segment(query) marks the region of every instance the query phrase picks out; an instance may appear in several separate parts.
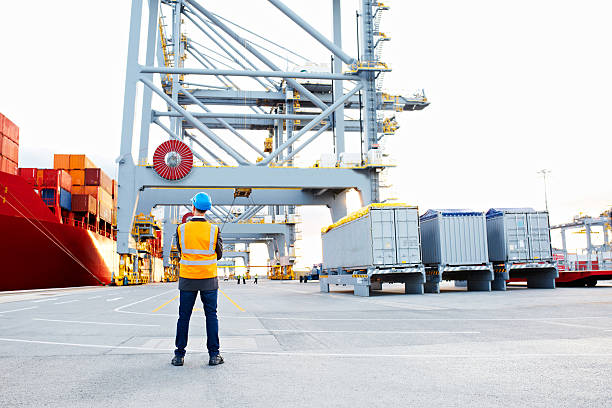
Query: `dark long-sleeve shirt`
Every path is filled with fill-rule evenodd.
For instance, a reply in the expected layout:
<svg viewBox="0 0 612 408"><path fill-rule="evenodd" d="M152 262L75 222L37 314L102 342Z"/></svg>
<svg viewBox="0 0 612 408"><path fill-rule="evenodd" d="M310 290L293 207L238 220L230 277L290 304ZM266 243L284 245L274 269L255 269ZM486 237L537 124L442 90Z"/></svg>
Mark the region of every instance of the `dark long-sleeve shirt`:
<svg viewBox="0 0 612 408"><path fill-rule="evenodd" d="M210 290L214 290L218 289L218 278L194 279L179 277L179 290L191 291ZM222 258L223 250L222 237L217 233L217 241L215 245L215 250L218 260ZM182 251L178 237L178 227L174 235L173 239L176 244L178 251L182 253ZM203 222L208 221L202 216L195 216L190 219L190 221Z"/></svg>

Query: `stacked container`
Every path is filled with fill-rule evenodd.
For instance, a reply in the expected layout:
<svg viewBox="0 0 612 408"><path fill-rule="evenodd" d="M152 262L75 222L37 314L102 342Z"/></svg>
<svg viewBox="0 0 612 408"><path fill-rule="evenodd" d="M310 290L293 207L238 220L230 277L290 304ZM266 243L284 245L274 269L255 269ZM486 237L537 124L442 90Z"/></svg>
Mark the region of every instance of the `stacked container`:
<svg viewBox="0 0 612 408"><path fill-rule="evenodd" d="M72 187L71 191L74 197L72 211L78 213L83 216L91 215L95 215L98 219L110 224L114 222L115 205L116 195L116 183L101 169L96 167L94 163L85 155L78 155L56 154L54 157L54 167L57 169L64 169L70 173L72 177Z"/></svg>
<svg viewBox="0 0 612 408"><path fill-rule="evenodd" d="M18 174L18 162L19 140L19 128L10 120L0 113L0 171L16 175Z"/></svg>
<svg viewBox="0 0 612 408"><path fill-rule="evenodd" d="M490 283L493 278L493 270L488 258L488 252L485 216L483 212L453 209L445 209L443 210L430 210L421 217L421 234L423 250L423 261L427 268L427 278L426 291L438 293L440 280L468 280L468 290L490 290Z"/></svg>
<svg viewBox="0 0 612 408"><path fill-rule="evenodd" d="M494 289L505 290L505 280L512 278L526 278L529 287L547 288L554 287L554 280L558 275L553 258L550 236L549 217L546 211L537 211L531 208L492 208L487 213L486 217L488 248L489 257L495 268L495 276Z"/></svg>

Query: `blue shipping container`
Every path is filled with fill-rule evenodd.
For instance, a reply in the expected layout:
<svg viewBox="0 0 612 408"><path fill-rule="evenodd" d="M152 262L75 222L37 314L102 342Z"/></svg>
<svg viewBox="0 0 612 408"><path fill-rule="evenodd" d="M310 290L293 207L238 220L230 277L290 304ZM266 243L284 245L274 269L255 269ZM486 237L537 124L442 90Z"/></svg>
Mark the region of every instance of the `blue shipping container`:
<svg viewBox="0 0 612 408"><path fill-rule="evenodd" d="M56 200L57 202L56 195L56 189L41 189L41 197L44 203L48 206L55 206ZM60 208L70 211L71 209L71 193L66 190L60 188L59 200L59 204Z"/></svg>

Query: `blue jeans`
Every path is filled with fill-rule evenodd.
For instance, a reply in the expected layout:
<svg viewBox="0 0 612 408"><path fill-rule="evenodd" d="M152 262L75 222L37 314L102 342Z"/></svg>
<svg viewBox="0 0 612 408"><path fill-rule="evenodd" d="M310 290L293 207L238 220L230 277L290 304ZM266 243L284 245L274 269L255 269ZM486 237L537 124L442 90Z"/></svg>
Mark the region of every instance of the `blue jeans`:
<svg viewBox="0 0 612 408"><path fill-rule="evenodd" d="M177 329L175 345L176 345L175 355L180 356L184 356L186 352L185 350L188 340L189 323L192 312L198 293L197 291L186 291L180 290L179 318L177 324ZM219 354L218 320L216 311L217 305L217 289L210 291L200 291L200 295L204 308L206 319L207 347L210 357L212 357Z"/></svg>

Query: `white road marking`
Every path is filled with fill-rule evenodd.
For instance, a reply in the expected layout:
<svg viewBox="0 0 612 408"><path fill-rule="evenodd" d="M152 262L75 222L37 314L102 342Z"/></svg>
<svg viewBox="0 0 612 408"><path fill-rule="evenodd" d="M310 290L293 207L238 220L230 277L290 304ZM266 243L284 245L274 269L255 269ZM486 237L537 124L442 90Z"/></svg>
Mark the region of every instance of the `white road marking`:
<svg viewBox="0 0 612 408"><path fill-rule="evenodd" d="M59 300L59 298L50 298L46 299L42 299L33 301L33 303L39 303L43 302Z"/></svg>
<svg viewBox="0 0 612 408"><path fill-rule="evenodd" d="M330 357L353 358L399 358L422 359L472 359L477 358L502 360L512 360L522 358L565 358L570 357L593 358L612 358L612 353L540 353L506 354L499 353L489 354L440 354L436 353L428 354L375 354L353 353L326 353L304 352L276 352L254 351L223 351L224 354L258 355L269 356L310 357ZM95 344L90 344L59 342L50 341L7 338L0 338L0 341L22 343L66 346L109 349L140 350L158 352L162 351L165 352L174 351L174 348L163 349L147 347L127 346L119 346ZM207 350L193 350L192 353L207 353Z"/></svg>
<svg viewBox="0 0 612 408"><path fill-rule="evenodd" d="M0 314L16 312L20 311L34 309L38 307L36 306L32 306L34 307L30 307L17 309L5 311L0 311Z"/></svg>
<svg viewBox="0 0 612 408"><path fill-rule="evenodd" d="M253 331L279 332L296 333L343 333L366 334L437 334L480 334L480 332L474 331L377 331L355 330L305 330L283 329L247 329Z"/></svg>
<svg viewBox="0 0 612 408"><path fill-rule="evenodd" d="M34 318L33 320L39 321L56 322L70 323L87 324L107 325L122 326L126 326L149 327L159 327L159 325L153 324L145 324L123 323L104 322L86 321L76 321L66 320L52 319Z"/></svg>
<svg viewBox="0 0 612 408"><path fill-rule="evenodd" d="M564 326L581 328L585 328L597 330L602 330L606 331L606 329L604 328L592 326L577 324L549 321L542 321L542 323Z"/></svg>
<svg viewBox="0 0 612 408"><path fill-rule="evenodd" d="M59 302L54 303L54 305L68 304L69 303L78 302L78 300L76 299L67 301Z"/></svg>
<svg viewBox="0 0 612 408"><path fill-rule="evenodd" d="M152 299L158 297L162 296L168 293L175 292L176 292L176 289L171 289L173 290L166 291L156 295L154 295L144 299L130 303L126 305L121 306L114 309L114 312L124 313L137 314L156 315L160 315L159 314L149 313L137 312L127 311L123 311L122 309L141 303ZM176 315L171 315L174 316Z"/></svg>
<svg viewBox="0 0 612 408"><path fill-rule="evenodd" d="M106 299L107 302L111 302L116 301L122 299L122 297L116 297L118 298Z"/></svg>
<svg viewBox="0 0 612 408"><path fill-rule="evenodd" d="M91 297L87 298L89 299L94 299L99 298L102 296L100 295Z"/></svg>

